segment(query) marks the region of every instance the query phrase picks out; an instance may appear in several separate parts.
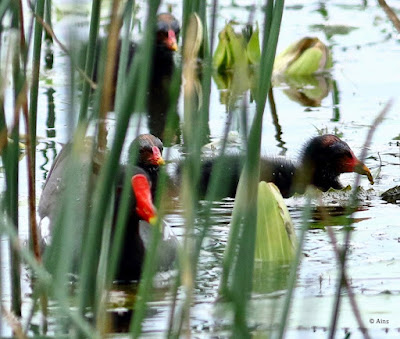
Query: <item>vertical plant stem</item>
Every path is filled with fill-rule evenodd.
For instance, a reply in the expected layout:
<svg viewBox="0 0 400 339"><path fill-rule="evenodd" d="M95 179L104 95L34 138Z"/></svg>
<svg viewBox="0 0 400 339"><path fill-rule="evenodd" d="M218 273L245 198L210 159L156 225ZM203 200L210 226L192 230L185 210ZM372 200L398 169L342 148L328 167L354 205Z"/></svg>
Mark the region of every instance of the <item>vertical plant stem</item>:
<svg viewBox="0 0 400 339"><path fill-rule="evenodd" d="M349 218L349 224L347 225L345 237L345 242L341 252L340 269L337 284L337 289L335 295L335 302L334 304L329 333L329 338L333 339L335 336L339 313L341 300L342 288L344 286L343 282L345 278L346 274L346 261L352 232L350 227L352 218ZM363 147L361 155L359 158L362 163L366 159L367 150L371 142L374 133L376 129L392 106L392 101L390 100L381 111L375 119L371 126L367 135L366 140ZM358 203L357 198L359 182L360 182L360 174L357 174L354 184L352 193L350 198L349 209L354 212L356 207Z"/></svg>
<svg viewBox="0 0 400 339"><path fill-rule="evenodd" d="M105 72L102 91L99 117L98 140L98 145L100 149L105 149L107 143L106 140L107 133L105 124L108 111L111 109L111 105L113 88L115 85L113 82L114 76L119 38L119 34L121 18L118 14L120 4L120 0L114 0L112 4L110 26L109 34L107 42L107 54Z"/></svg>
<svg viewBox="0 0 400 339"><path fill-rule="evenodd" d="M7 137L7 129L5 117L4 106L4 99L3 86L0 81L0 152L2 159L4 165L5 161L3 154L3 150L7 145L8 140ZM2 238L2 234L0 231L0 267L3 267L4 263L3 264ZM3 328L2 321L3 317L2 312L2 300L0 300L0 333L3 333ZM0 41L2 41L3 36L2 27L1 23L3 18L3 13L0 7ZM4 270L0 269L0 295L3 295L3 288L2 284L3 278L3 271ZM0 67L0 79L4 78L3 77L2 70ZM2 51L1 46L0 47L0 56ZM3 179L0 180L3 182ZM0 200L1 203L1 197Z"/></svg>
<svg viewBox="0 0 400 339"><path fill-rule="evenodd" d="M19 49L20 43L15 43L14 50L12 57L12 67L14 91L14 112L13 125L11 129L11 137L12 143L8 143L7 147L4 151L6 178L6 188L5 199L7 206L7 211L10 218L12 220L15 231L18 235L18 189L19 185L18 181L19 169L18 165L19 155L19 112L17 106L18 97L22 86L20 76ZM21 292L20 269L20 258L17 250L10 246L11 291L12 303L12 310L15 315L21 316ZM14 4L12 15L12 21L11 25L15 30L19 30L19 11L18 6Z"/></svg>
<svg viewBox="0 0 400 339"><path fill-rule="evenodd" d="M211 26L210 30L211 34L210 39L210 49L206 56L204 66L204 77L202 82L203 90L203 100L201 114L203 116L201 124L201 129L204 136L204 131L202 130L207 128L209 110L212 63L211 52L213 50L216 22L216 16L218 5L218 1L214 1L212 6L211 19ZM211 203L209 203L205 215L205 219L201 233L197 237L193 252L191 265L192 269L192 276L196 278L199 256L202 242L206 235L210 223L209 216L210 218ZM176 285L174 287L174 296L173 307L171 310L171 314L169 322L169 330L168 335L172 336L173 318L179 284L177 283L181 281L180 277L177 277ZM228 134L230 123L229 124L231 115L227 116L228 121L226 125L225 134L221 153L223 154L225 150L227 134ZM211 198L206 200L213 200L218 185L212 181L210 186L213 190L214 196L211 192ZM222 172L217 170L212 173L213 176L211 180L216 177L216 173L220 173ZM183 313L177 317L183 320ZM184 313L185 311L184 306L180 309ZM179 328L175 335L179 336ZM203 136L200 136L201 140L203 140ZM207 37L204 33L204 39ZM190 306L190 299L188 303Z"/></svg>
<svg viewBox="0 0 400 339"><path fill-rule="evenodd" d="M115 106L117 111L119 110L125 89L124 84L125 83L124 74L126 74L128 63L129 52L130 42L130 34L132 22L132 11L135 5L135 0L129 0L126 4L124 12L124 29L122 41L121 46L121 52L119 56L119 65L115 96Z"/></svg>
<svg viewBox="0 0 400 339"><path fill-rule="evenodd" d="M183 172L183 181L181 193L184 202L183 206L184 210L185 228L184 240L183 244L181 279L185 295L181 322L185 324L185 330L190 331L190 308L192 301L194 282L193 256L195 252L195 243L193 238L194 232L194 225L197 212L197 205L198 195L196 189L198 183L200 171L200 153L202 142L202 134L207 129L208 119L209 90L211 75L206 71L203 86L206 91L206 105L201 108L197 105L198 100L196 86L199 82L196 67L197 54L194 53L194 43L193 28L196 22L195 17L189 10L190 7L188 3L186 8L187 12L184 36L183 65L183 77L185 80L183 88L184 100L184 117L183 134L185 145L185 149L189 153L184 163ZM192 4L191 10L195 11ZM186 332L187 336L191 332ZM208 72L212 72L210 68Z"/></svg>
<svg viewBox="0 0 400 339"><path fill-rule="evenodd" d="M35 21L34 37L33 64L32 84L30 102L30 115L28 111L27 94L26 81L21 92L22 96L22 111L24 118L26 129L26 146L27 152L26 156L27 164L28 188L28 194L30 241L36 260L41 263L41 257L38 232L37 233L36 214L36 191L35 187L36 145L36 135L37 109L39 85L39 78L43 27L39 22ZM43 315L43 332L47 333L47 297L45 293L40 296ZM44 0L38 0L36 10L36 15L42 17L44 12ZM21 25L21 37L25 36L23 24L22 4L20 1ZM25 41L21 40L21 51L25 51ZM26 67L23 68L26 72Z"/></svg>
<svg viewBox="0 0 400 339"><path fill-rule="evenodd" d="M344 280L343 282L347 290L351 306L354 314L356 318L360 329L365 329L364 336L366 339L370 339L370 337L363 321L362 320L360 312L356 302L354 293L352 288L347 277L347 274L344 274ZM330 227L326 227L327 232L333 247L335 253L337 258L338 264L341 264L341 254L337 244L337 241L334 233ZM328 221L328 214L323 210L324 214L324 219ZM322 205L322 201L320 201L320 205Z"/></svg>
<svg viewBox="0 0 400 339"><path fill-rule="evenodd" d="M33 177L35 180L35 162L36 140L37 109L38 102L39 82L39 77L41 56L42 36L43 27L36 19L34 27L34 42L32 64L32 83L30 91L30 107L29 126L31 141L31 148L27 151L31 153L32 161ZM45 0L37 0L35 14L41 18L44 16Z"/></svg>
<svg viewBox="0 0 400 339"><path fill-rule="evenodd" d="M307 221L310 219L311 211L311 200L308 196L305 206L305 208L302 214L302 225L297 248L294 261L291 264L291 268L290 273L288 279L287 287L287 291L285 297L281 318L279 322L279 327L278 338L283 339L285 334L290 308L297 279L297 273L301 262L302 254L305 243L305 236L308 229L309 222Z"/></svg>
<svg viewBox="0 0 400 339"><path fill-rule="evenodd" d="M36 258L40 263L41 259L39 241L37 232L36 217L36 209L35 170L36 148L36 115L37 109L38 81L40 65L41 35L42 31L42 26L36 22L35 29L35 41L33 66L33 83L31 91L31 117L28 112L27 91L27 85L25 81L21 90L21 106L26 129L26 138L25 142L27 151L26 157L27 163L28 189L28 200L30 239L30 243ZM25 34L23 25L20 28L20 36L24 38ZM23 24L22 5L20 1L21 24ZM21 51L25 50L25 44L24 40L21 40ZM40 27L40 35L37 31L37 27ZM39 53L37 53L37 49L39 49ZM32 129L32 124L34 125Z"/></svg>
<svg viewBox="0 0 400 339"><path fill-rule="evenodd" d="M243 207L237 209L237 214L233 216L229 240L234 239L233 234L241 238L237 241L238 251L234 250L236 246L236 241L228 242L224 258L225 262L221 291L229 291L229 295L233 303L234 315L233 336L249 337L248 333L246 314L247 303L252 287L252 279L254 263L254 252L257 211L257 192L259 173L260 148L263 114L270 85L270 81L284 5L284 1L275 1L275 6L271 0L266 3L265 10L264 36L257 90L256 95L256 113L250 130L245 165L238 188L236 198L243 201L237 203ZM234 253L237 253L237 259L232 261ZM228 278L232 273L232 283ZM272 7L272 20L268 20L271 16Z"/></svg>
<svg viewBox="0 0 400 339"><path fill-rule="evenodd" d="M45 20L48 26L52 27L52 0L45 0ZM52 43L52 37L46 29L45 31L45 40L51 41Z"/></svg>
<svg viewBox="0 0 400 339"><path fill-rule="evenodd" d="M99 28L100 18L101 0L93 0L92 4L90 26L89 38L89 42L87 47L86 54L85 70L84 71L86 75L92 78L93 72L94 62L96 55L96 45ZM82 94L81 104L79 116L79 121L83 122L87 120L87 112L89 104L89 97L91 88L89 82L85 81L83 85Z"/></svg>
<svg viewBox="0 0 400 339"><path fill-rule="evenodd" d="M398 32L400 33L400 21L396 14L390 6L388 6L385 0L378 0L379 5L380 5Z"/></svg>
<svg viewBox="0 0 400 339"><path fill-rule="evenodd" d="M95 300L96 273L98 265L98 256L96 251L100 242L103 224L106 211L106 207L109 202L123 144L125 139L130 117L132 110L132 106L137 109L139 100L142 106L145 100L149 78L148 71L152 59L154 35L154 29L156 21L156 14L159 4L159 0L151 0L149 4L146 32L145 32L143 48L136 55L128 75L126 92L123 98L120 109L117 114L116 134L110 152L100 173L99 178L99 184L95 192L95 199L88 227L88 236L85 243L84 254L85 259L81 268L81 279L79 297L80 313L84 314L86 307L94 304ZM134 95L132 99L132 92Z"/></svg>

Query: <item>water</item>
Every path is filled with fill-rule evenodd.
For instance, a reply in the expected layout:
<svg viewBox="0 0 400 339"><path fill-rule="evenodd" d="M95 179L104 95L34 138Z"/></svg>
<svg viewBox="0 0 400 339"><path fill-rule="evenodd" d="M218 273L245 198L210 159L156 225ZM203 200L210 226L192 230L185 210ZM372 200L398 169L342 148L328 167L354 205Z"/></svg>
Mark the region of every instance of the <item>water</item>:
<svg viewBox="0 0 400 339"><path fill-rule="evenodd" d="M321 103L319 107L306 106L288 96L291 87L283 83L273 87L281 132L279 141L269 109L264 113L262 151L265 155L283 154L296 159L301 149L301 145L319 130L340 135L351 147L357 156L360 152L366 136L375 117L389 99L398 97L400 66L400 37L375 1L303 1L286 1L278 48L278 52L294 41L306 36L316 36L332 47L334 65L330 82L331 90L319 99ZM373 338L400 336L400 319L398 315L400 271L400 207L383 201L379 196L385 190L400 184L400 104L396 101L382 123L377 129L368 152L366 163L375 177L375 185L371 187L366 179L362 179L361 185L365 191L363 206L354 216L355 221L349 250L348 273L363 319ZM292 308L288 338L314 338L327 336L337 276L335 255L326 231L319 228L308 230ZM228 200L215 204L213 223L202 249L194 304L191 311L191 331L194 337L228 336L228 321L215 306L221 270L220 266L227 239L233 201ZM37 196L39 196L48 171L62 144L68 141L68 122L70 115L68 60L56 45L53 70L42 69L39 102L37 161ZM280 289L273 293L261 290L265 278L260 270L253 284L261 289L255 289L251 310L252 325L257 333L265 334L268 328L277 324L279 318L273 306L284 297L284 290ZM167 328L171 297L168 286L158 289L151 304L143 328L145 337L157 337ZM210 128L212 142L218 140L223 135L226 119L226 106L219 101L223 94L213 82L211 95ZM230 1L226 0L221 3L217 25L219 31L230 18L245 24L248 17L247 5L251 5L253 1L235 1L240 6L232 7ZM339 324L340 337L350 330L353 338L361 337L347 298L344 296ZM20 207L21 239L27 239L27 189L25 161L21 161ZM54 30L61 40L67 42L72 20L77 18L70 14L54 18ZM296 230L299 230L305 201L302 197L286 199ZM179 209L170 210L166 218L178 235L182 237L184 224ZM341 244L344 233L341 218L333 217L331 227ZM323 202L330 206L331 215L340 210L340 197L328 195ZM112 293L117 305L123 307L132 292L119 290ZM240 125L233 123L232 149L239 148ZM9 286L6 272L3 276L3 302L9 303ZM23 284L25 312L30 304L28 279ZM2 271L7 272L6 246L2 246ZM343 184L352 184L355 176L348 174L341 176ZM81 31L85 32L87 16L79 17ZM170 1L175 5L174 12L181 13L181 6L178 1ZM129 132L134 135L138 121L133 121ZM179 147L172 146L173 156L179 158ZM336 85L338 100L334 99L332 87ZM261 23L263 15L258 11L255 18ZM10 335L9 329L5 326L1 335ZM61 9L66 5L59 1L53 3ZM314 223L318 227L318 214L313 214ZM111 131L115 121L111 116L109 126ZM299 90L303 94L307 92L308 85ZM140 131L147 132L145 122Z"/></svg>

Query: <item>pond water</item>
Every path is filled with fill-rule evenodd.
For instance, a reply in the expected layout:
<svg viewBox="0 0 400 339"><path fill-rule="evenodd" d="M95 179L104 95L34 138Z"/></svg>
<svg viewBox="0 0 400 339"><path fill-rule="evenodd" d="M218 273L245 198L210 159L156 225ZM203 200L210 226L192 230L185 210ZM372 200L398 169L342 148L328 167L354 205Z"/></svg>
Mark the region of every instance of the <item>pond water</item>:
<svg viewBox="0 0 400 339"><path fill-rule="evenodd" d="M285 7L278 47L278 53L291 43L305 36L316 36L331 47L334 63L329 80L318 81L322 94L317 100L321 104L316 106L304 98L315 83L304 84L296 91L286 83L276 83L273 90L281 133L277 136L275 125L268 107L264 113L262 144L262 153L266 155L284 155L295 159L301 150L301 145L320 131L337 134L350 145L356 155L361 153L363 143L374 119L389 99L398 97L400 90L400 37L375 1L337 1L287 0ZM400 206L386 203L379 197L382 192L400 183L400 103L396 101L377 129L368 152L366 163L375 178L375 185L371 187L366 178L360 182L364 190L362 207L354 216L355 220L348 260L348 273L363 319L373 338L400 336L400 320L398 309L400 302ZM326 231L317 227L308 231L289 322L288 338L314 338L327 336L336 284L337 270L335 256ZM228 337L228 322L215 306L221 270L220 266L228 235L233 200L228 199L214 204L213 224L204 244L201 256L194 304L191 311L191 331L194 337ZM37 194L38 198L52 162L68 137L67 127L70 110L68 60L56 45L54 51L54 64L51 70L42 70L39 103L37 162ZM285 291L278 287L274 293L262 289L262 274L256 275L255 288L251 310L252 325L262 337L268 327L277 324L279 309ZM168 325L171 296L167 286L158 289L150 305L143 329L145 337L159 337ZM211 141L218 141L223 135L227 115L225 106L220 100L224 93L212 82L210 121ZM254 1L226 1L220 1L217 32L231 19L246 24L249 14L248 6ZM350 330L353 338L361 337L356 320L352 314L348 299L344 295L339 323L339 338ZM54 16L54 32L63 41L68 41L69 30L75 17L71 15ZM297 197L285 200L291 214L296 230L300 229L305 198ZM169 211L166 219L180 237L183 233L184 222L178 208ZM20 206L27 206L27 189L25 161L21 161ZM339 212L341 195L325 195L324 200L332 213ZM240 149L240 125L233 123L231 149ZM117 290L112 293L115 304L124 306L129 290ZM340 219L332 218L332 227L340 242L344 234ZM20 215L21 238L27 238L27 211ZM3 279L3 301L9 303L9 283L5 273ZM29 307L29 285L24 281L24 311ZM7 246L2 246L2 270L7 271ZM180 1L167 1L173 4L173 11L180 17L181 7ZM352 184L355 176L348 174L341 177L343 184ZM65 11L69 3L59 0L53 3L58 8ZM86 15L79 18L83 31L87 30ZM179 157L179 144L171 147L173 157ZM129 131L134 134L138 121L133 120ZM259 9L256 14L257 21L262 24L262 15ZM108 124L111 134L114 123L112 116ZM10 335L9 329L5 326L1 335ZM400 15L400 5L392 2ZM147 132L146 122L139 131ZM318 214L312 217L318 227ZM250 104L249 113L255 107Z"/></svg>

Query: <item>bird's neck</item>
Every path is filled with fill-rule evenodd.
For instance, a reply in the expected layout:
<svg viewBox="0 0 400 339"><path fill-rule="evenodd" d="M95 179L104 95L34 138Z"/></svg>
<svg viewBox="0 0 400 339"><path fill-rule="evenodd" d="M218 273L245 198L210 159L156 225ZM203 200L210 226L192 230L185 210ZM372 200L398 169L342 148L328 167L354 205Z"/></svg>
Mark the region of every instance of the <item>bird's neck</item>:
<svg viewBox="0 0 400 339"><path fill-rule="evenodd" d="M174 52L161 45L157 45L154 52L153 59L153 81L159 81L165 77L171 77L173 73L174 67Z"/></svg>
<svg viewBox="0 0 400 339"><path fill-rule="evenodd" d="M298 181L301 187L305 190L308 185L312 185L322 190L322 191L326 191L330 188L338 189L342 188L338 178L338 174L330 168L329 164L323 164L323 166L319 166L309 161L303 161L299 167L298 172Z"/></svg>

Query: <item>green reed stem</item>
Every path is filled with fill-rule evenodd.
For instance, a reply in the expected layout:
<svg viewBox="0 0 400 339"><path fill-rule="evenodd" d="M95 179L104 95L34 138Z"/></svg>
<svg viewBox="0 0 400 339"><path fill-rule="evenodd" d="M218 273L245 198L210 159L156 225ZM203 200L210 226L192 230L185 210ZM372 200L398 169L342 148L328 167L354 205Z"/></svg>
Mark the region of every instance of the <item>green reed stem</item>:
<svg viewBox="0 0 400 339"><path fill-rule="evenodd" d="M117 83L116 87L115 104L116 110L118 111L120 107L122 98L125 93L124 81L126 72L128 65L129 50L129 46L131 42L129 38L130 38L130 34L132 22L132 12L136 1L132 0L127 2L125 7L124 14L124 29L123 36L121 44L121 52L119 58L119 63Z"/></svg>
<svg viewBox="0 0 400 339"><path fill-rule="evenodd" d="M279 33L284 4L284 1L276 1L272 11L272 18L271 27L265 22L263 41L269 45L263 45L256 97L256 114L253 121L249 136L245 165L239 185L236 199L239 199L247 203L237 203L243 207L237 209L237 213L233 215L229 239L224 258L224 270L221 283L221 292L229 292L229 296L233 303L234 313L233 336L249 337L248 327L247 329L246 311L247 303L252 287L252 281L254 262L254 252L256 229L257 207L257 191L258 187L260 150L263 114L266 102ZM269 18L273 0L269 0L266 4L265 21ZM228 281L232 273L232 282Z"/></svg>
<svg viewBox="0 0 400 339"><path fill-rule="evenodd" d="M201 135L199 135L200 143L201 144L205 143L208 133L205 132L209 130L208 125L211 80L212 64L211 56L208 49L207 50L206 56L203 68L202 89L202 106L200 112L200 118L199 118L201 127L199 127ZM187 308L190 306L191 298L187 297L184 306L180 308L180 315L173 317L173 313L175 313L176 301L179 284L182 280L182 277L177 277L173 292L174 297L172 313L169 322L169 326L168 335L172 337L178 337L182 328L182 324ZM201 233L196 238L193 248L193 253L190 257L191 263L191 274L194 279L196 276L200 250L202 242L207 233L209 226L209 220L206 216ZM214 1L212 9L211 30L210 50L213 50L216 15L218 5L218 1ZM173 334L173 321L175 317L181 320L177 330ZM223 148L224 149L227 134L229 130L227 128ZM207 35L204 34L204 43L209 44L206 39ZM202 22L205 22L205 13L202 14ZM212 180L210 187L214 188L213 182ZM204 31L206 31L206 27L204 27ZM214 187L218 187L217 183ZM207 210L210 211L211 208Z"/></svg>
<svg viewBox="0 0 400 339"><path fill-rule="evenodd" d="M21 78L21 73L19 59L19 43L14 46L15 50L12 59L13 70L14 96L15 102L13 124L11 130L11 141L4 150L5 165L6 191L4 196L7 207L7 213L11 219L18 234L18 217L19 213L18 208L18 194L19 182L18 180L19 168L18 164L19 160L19 115L20 113L19 98L23 85L23 81ZM12 310L16 316L21 316L21 292L20 269L20 260L18 252L10 246L10 259L11 281ZM19 19L18 7L15 5L12 17L12 22L11 26L15 29L18 29Z"/></svg>
<svg viewBox="0 0 400 339"><path fill-rule="evenodd" d="M291 268L289 276L287 282L287 291L285 296L285 300L284 304L283 309L279 323L279 329L278 338L284 338L285 332L287 325L290 308L297 279L297 274L301 261L303 251L305 243L305 237L309 226L309 222L311 214L311 198L307 197L306 205L302 214L302 224L301 231L299 237L298 245L294 259L291 264Z"/></svg>
<svg viewBox="0 0 400 339"><path fill-rule="evenodd" d="M185 1L184 5L183 40L183 60L188 63L183 67L183 76L185 79L183 90L184 98L184 117L183 134L185 150L188 154L183 164L182 187L181 185L184 212L185 226L185 233L183 243L183 252L181 256L181 279L185 293L180 320L181 324L185 323L186 332L190 330L190 308L192 303L195 280L195 270L192 264L195 260L193 257L196 245L193 237L195 220L197 213L197 206L198 196L197 187L199 183L201 147L208 134L208 118L211 72L211 68L207 69L207 64L204 69L204 81L202 84L202 98L197 97L196 84L199 83L197 71L193 66L195 61L192 59L198 57L192 55L190 47L193 42L186 39L189 20L193 12L200 13L200 2ZM197 107L200 102L203 104L201 108ZM204 27L207 22L203 22ZM205 12L203 11L203 20ZM182 326L179 326L178 332Z"/></svg>
<svg viewBox="0 0 400 339"><path fill-rule="evenodd" d="M7 142L7 129L5 117L4 106L4 93L3 93L1 80L0 81L0 143L2 144ZM0 41L2 41L2 21L4 13L0 4ZM3 289L2 285L3 277L3 271L4 270L0 269L0 295L3 295ZM3 327L2 322L3 320L2 309L0 306L0 328L0 333L3 333ZM0 67L0 80L3 79L2 70ZM2 158L3 164L5 163L2 150L0 152ZM2 253L2 241L0 241L0 253ZM0 47L0 56L1 54L1 45ZM0 301L0 305L1 306L2 301ZM1 213L3 211L0 209ZM0 201L1 203L1 198Z"/></svg>
<svg viewBox="0 0 400 339"><path fill-rule="evenodd" d="M106 286L110 286L115 275L117 264L120 257L122 240L124 235L126 223L128 215L129 197L131 189L129 172L131 173L132 164L135 164L137 159L133 157L128 162L126 174L124 180L119 209L119 212L115 228L115 232L110 245L110 252L107 275ZM119 63L115 103L116 110L119 111L122 103L122 100L126 94L125 89L125 79L124 75L128 68L129 46L131 42L130 39L130 34L132 22L132 11L136 1L128 1L125 7L124 14L124 26L125 28L121 44L121 52L119 58Z"/></svg>
<svg viewBox="0 0 400 339"><path fill-rule="evenodd" d="M156 19L156 14L159 4L159 0L151 0L149 6L149 12L143 47L136 55L128 75L127 84L127 89L121 104L121 109L116 113L117 117L116 132L110 152L106 159L105 163L101 170L99 177L99 184L94 195L96 197L88 227L88 235L84 252L84 260L81 270L81 280L79 296L80 313L83 314L86 306L94 303L95 297L96 274L98 263L98 259L97 249L102 232L104 219L107 208L106 207L109 202L122 148L124 142L132 108L132 106L137 107L137 103L144 99L139 96L145 96L148 80L148 70L151 62L153 50L154 30ZM135 94L132 101L132 93L136 93Z"/></svg>
<svg viewBox="0 0 400 339"><path fill-rule="evenodd" d="M30 137L32 142L31 147L28 151L31 153L32 161L33 178L35 178L36 140L37 111L38 100L39 84L39 77L42 46L42 36L43 28L41 24L35 19L34 30L34 40L32 63L32 83L30 91L30 108L29 125ZM36 9L35 13L40 17L44 17L45 0L38 0L36 4Z"/></svg>
<svg viewBox="0 0 400 339"><path fill-rule="evenodd" d="M12 220L5 215L0 217L0 234L6 234L10 239L11 247L17 252L33 272L37 280L37 283L34 287L34 296L36 293L36 289L42 290L43 289L56 291L64 286L65 280L62 285L54 284L51 276L37 260L27 247L21 245ZM59 303L63 314L69 318L88 338L96 338L95 332L91 329L90 325L81 318L80 318L76 312L70 308L69 302L65 303ZM3 209L1 205L0 206L0 210Z"/></svg>
<svg viewBox="0 0 400 339"><path fill-rule="evenodd" d="M6 12L9 8L9 7L11 0L3 0L0 4L0 21L1 23Z"/></svg>
<svg viewBox="0 0 400 339"><path fill-rule="evenodd" d="M93 74L93 68L95 63L96 51L97 40L100 20L101 0L93 0L92 4L90 26L89 38L89 42L87 46L86 54L85 69L85 74L92 78ZM89 83L86 80L83 85L82 91L81 104L79 116L79 121L87 121L87 112L89 105L89 99L91 88Z"/></svg>
<svg viewBox="0 0 400 339"><path fill-rule="evenodd" d="M48 25L52 28L53 27L52 22L52 0L46 0L45 5L45 20ZM45 40L51 41L53 40L52 37L46 29L45 34Z"/></svg>
<svg viewBox="0 0 400 339"><path fill-rule="evenodd" d="M336 328L339 315L342 293L342 289L345 285L346 269L346 261L352 232L351 225L353 221L353 218L348 218L346 227L345 242L341 251L340 268L335 296L335 302L334 304L329 333L329 338L334 338L335 336ZM374 120L370 128L365 141L359 161L364 162L367 154L367 151L372 140L373 135L377 128L382 122L387 113L392 106L392 101L389 101ZM354 213L358 204L358 199L357 197L359 184L361 175L357 174L354 184L348 208L348 212ZM368 337L367 331L363 336Z"/></svg>

